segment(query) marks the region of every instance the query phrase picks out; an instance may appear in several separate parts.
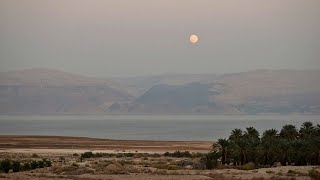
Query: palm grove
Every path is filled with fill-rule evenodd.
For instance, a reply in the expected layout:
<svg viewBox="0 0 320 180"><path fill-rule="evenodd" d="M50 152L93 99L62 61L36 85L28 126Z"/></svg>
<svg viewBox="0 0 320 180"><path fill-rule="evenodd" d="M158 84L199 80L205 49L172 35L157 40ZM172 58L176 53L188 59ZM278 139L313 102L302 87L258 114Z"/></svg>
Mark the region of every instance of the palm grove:
<svg viewBox="0 0 320 180"><path fill-rule="evenodd" d="M221 159L221 165L227 165L232 164L236 166L249 163L253 163L257 166L272 166L276 163L281 163L281 165L294 165L298 166L305 165L320 165L320 126L319 124L315 126L310 122L304 122L299 130L293 125L284 125L280 131L273 129L266 130L261 137L258 131L254 127L249 127L244 131L240 129L233 129L228 139L219 139L217 143L213 144L212 151L205 156L206 166L210 169L218 165L218 159Z"/></svg>

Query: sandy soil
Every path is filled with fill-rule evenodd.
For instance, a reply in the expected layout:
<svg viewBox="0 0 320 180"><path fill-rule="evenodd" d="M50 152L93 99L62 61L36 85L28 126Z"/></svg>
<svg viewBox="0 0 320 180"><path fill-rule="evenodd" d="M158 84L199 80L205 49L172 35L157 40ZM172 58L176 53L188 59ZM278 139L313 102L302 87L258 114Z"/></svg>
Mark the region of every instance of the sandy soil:
<svg viewBox="0 0 320 180"><path fill-rule="evenodd" d="M180 180L212 180L216 179L225 180L258 180L256 179L263 180L269 179L288 180L292 179L301 180L312 180L312 178L308 176L308 171L315 167L318 171L320 168L318 167L306 166L296 167L290 166L282 167L264 168L253 170L245 171L247 170L225 169L196 171L190 170L185 170L175 171L176 173L171 175L174 171L167 171L168 174L141 174L137 173L116 175L94 174L70 175L60 175L49 173L45 170L41 173L36 171L32 172L25 172L4 174L0 174L0 178L9 179L33 180L56 179L62 180L66 179L81 180L91 180L95 179L104 180L125 180L129 179L134 180ZM292 174L288 173L290 169L302 174Z"/></svg>
<svg viewBox="0 0 320 180"><path fill-rule="evenodd" d="M111 157L91 158L80 161L79 156L75 156L70 153L81 153L89 150L95 152L119 153L134 152L160 153L179 150L183 151L188 150L192 152L207 152L211 149L212 142L180 141L156 141L116 140L100 139L76 137L37 136L0 136L0 159L9 158L23 162L27 160L40 160L44 158L48 159L53 162L53 166L49 167L16 173L11 172L8 174L0 173L0 179L42 180L47 179L66 179L81 180L94 179L123 180L127 179L136 180L144 179L149 180L176 180L180 179L187 180L228 179L302 179L311 180L307 173L314 168L320 173L320 167L306 166L283 166L268 168L264 168L249 170L240 170L233 168L224 169L202 170L197 169L187 166L177 166L179 161L198 162L197 158L153 157ZM90 171L76 174L67 174L75 170L67 170L76 163L78 165L77 170L85 169ZM40 157L33 157L32 153L36 153ZM289 174L289 170L295 172ZM117 174L120 172L126 172L122 174ZM88 173L93 170L95 173ZM175 170L169 167L175 167ZM60 159L64 156L64 160ZM118 173L110 173L114 171ZM109 165L113 167L110 169Z"/></svg>
<svg viewBox="0 0 320 180"><path fill-rule="evenodd" d="M79 137L46 136L7 136L0 135L0 152L35 153L81 153L89 150L95 152L102 152L111 153L122 152L161 153L169 151L170 152L178 150L188 151L193 152L208 152L212 146L212 142L204 141L156 141L134 140L116 140L102 139Z"/></svg>
<svg viewBox="0 0 320 180"><path fill-rule="evenodd" d="M0 179L3 178L13 180L21 179L22 180L57 180L55 179L64 180L72 180L70 179L77 180L129 180L127 179L134 180L182 180L180 179L187 180L209 180L213 179L207 176L199 175L147 175L143 174L131 175L81 175L76 177L72 176L60 176L45 174L41 175L25 173L17 173L15 174L5 175L1 176L0 174Z"/></svg>

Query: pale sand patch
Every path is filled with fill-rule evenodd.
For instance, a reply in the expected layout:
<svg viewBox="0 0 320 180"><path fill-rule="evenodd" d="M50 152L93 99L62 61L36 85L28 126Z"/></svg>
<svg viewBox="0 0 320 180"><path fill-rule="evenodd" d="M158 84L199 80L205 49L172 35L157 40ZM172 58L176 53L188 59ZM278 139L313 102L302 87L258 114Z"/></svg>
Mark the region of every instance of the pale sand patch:
<svg viewBox="0 0 320 180"><path fill-rule="evenodd" d="M157 153L162 154L160 153L164 153L167 151L157 151L155 150L151 151L139 150L141 151L125 150L100 150L82 149L32 149L28 148L30 149L0 149L0 153L12 153L31 154L35 153L38 154L59 154L63 155L72 154L76 153L79 154L90 151L94 153L146 153L150 154Z"/></svg>
<svg viewBox="0 0 320 180"><path fill-rule="evenodd" d="M0 135L0 152L32 153L55 153L53 154L60 153L64 154L77 153L82 153L88 151L98 152L105 153L151 153L157 153L172 152L180 150L181 151L200 152L204 153L208 152L211 148L213 142L205 141L161 141L139 140L117 140L103 139L80 137L47 136L22 136L4 135Z"/></svg>

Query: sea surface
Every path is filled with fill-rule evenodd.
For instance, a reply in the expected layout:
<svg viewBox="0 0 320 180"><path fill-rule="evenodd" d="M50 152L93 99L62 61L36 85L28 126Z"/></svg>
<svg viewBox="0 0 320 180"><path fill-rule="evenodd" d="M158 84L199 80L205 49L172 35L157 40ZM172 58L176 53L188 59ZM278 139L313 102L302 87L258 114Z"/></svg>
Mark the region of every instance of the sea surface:
<svg viewBox="0 0 320 180"><path fill-rule="evenodd" d="M261 134L264 130L273 128L280 130L283 125L288 124L292 124L300 128L301 124L306 121L310 121L316 124L320 124L320 116L303 116L297 115L275 116L271 115L265 116L224 116L208 115L169 116L163 115L159 116L117 115L107 116L0 116L0 135L45 135L68 136L75 136L101 138L113 139L140 140L188 140L213 141L222 138L227 138L232 130L236 128L244 129L251 126L255 127Z"/></svg>

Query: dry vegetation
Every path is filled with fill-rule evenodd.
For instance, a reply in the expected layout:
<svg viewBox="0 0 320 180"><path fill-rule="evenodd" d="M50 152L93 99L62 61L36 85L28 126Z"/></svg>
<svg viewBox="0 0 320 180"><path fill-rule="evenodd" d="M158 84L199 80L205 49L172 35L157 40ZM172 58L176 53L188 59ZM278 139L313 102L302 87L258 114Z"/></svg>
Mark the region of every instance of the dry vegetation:
<svg viewBox="0 0 320 180"><path fill-rule="evenodd" d="M6 158L10 157L11 162L19 162L21 166L20 172L14 172L11 168L8 174L4 173L0 173L0 179L73 179L134 179L183 179L188 180L195 179L319 179L320 175L320 167L310 166L283 166L267 168L253 169L246 167L251 165L245 165L240 168L229 166L218 165L217 169L211 170L207 170L200 160L203 154L199 153L179 152L166 154L130 153L94 153L89 152L81 154L40 154L42 155L34 154L0 153L2 161ZM43 161L43 160L52 162L52 167L37 167L33 169L24 169L23 166L26 162Z"/></svg>

